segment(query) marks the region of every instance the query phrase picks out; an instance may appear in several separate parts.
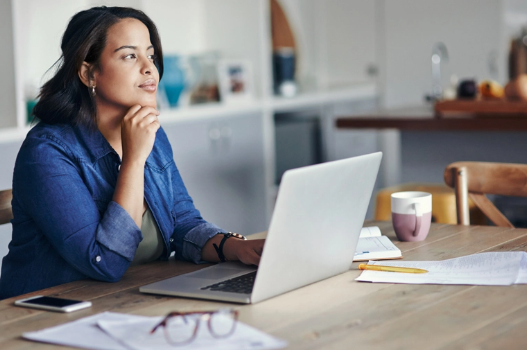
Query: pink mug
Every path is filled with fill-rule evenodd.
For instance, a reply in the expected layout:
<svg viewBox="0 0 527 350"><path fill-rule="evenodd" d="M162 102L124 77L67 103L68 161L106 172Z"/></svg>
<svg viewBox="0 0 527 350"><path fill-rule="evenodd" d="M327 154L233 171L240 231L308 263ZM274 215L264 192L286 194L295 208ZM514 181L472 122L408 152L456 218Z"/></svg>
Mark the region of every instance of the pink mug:
<svg viewBox="0 0 527 350"><path fill-rule="evenodd" d="M410 191L404 192L396 192L391 195L391 202L392 222L397 238L401 241L421 241L425 239L430 229L432 213L432 195L426 192Z"/></svg>

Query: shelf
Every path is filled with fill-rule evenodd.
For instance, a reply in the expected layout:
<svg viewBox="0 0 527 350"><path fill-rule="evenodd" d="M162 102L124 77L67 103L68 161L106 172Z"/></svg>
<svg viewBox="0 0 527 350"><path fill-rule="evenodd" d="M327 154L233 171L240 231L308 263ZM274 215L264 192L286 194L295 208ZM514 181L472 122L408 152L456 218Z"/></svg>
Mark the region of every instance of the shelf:
<svg viewBox="0 0 527 350"><path fill-rule="evenodd" d="M220 117L261 112L263 111L264 106L274 112L281 112L295 110L300 110L334 102L376 97L377 95L375 84L362 84L355 86L349 86L345 88L322 91L314 91L301 94L291 98L273 97L269 100L265 101L255 100L251 102L236 104L213 103L161 110L160 118L161 122L170 122L189 121L199 119Z"/></svg>
<svg viewBox="0 0 527 350"><path fill-rule="evenodd" d="M256 100L254 102L248 103L232 104L212 103L199 105L187 106L179 108L175 108L160 110L160 122L175 122L190 121L200 119L212 118L255 113L262 112L262 103Z"/></svg>
<svg viewBox="0 0 527 350"><path fill-rule="evenodd" d="M377 97L377 90L374 83L367 83L365 84L360 84L343 88L309 92L303 93L291 98L279 97L272 97L269 107L275 112L285 112L297 109L302 109L340 101L353 100L364 98Z"/></svg>

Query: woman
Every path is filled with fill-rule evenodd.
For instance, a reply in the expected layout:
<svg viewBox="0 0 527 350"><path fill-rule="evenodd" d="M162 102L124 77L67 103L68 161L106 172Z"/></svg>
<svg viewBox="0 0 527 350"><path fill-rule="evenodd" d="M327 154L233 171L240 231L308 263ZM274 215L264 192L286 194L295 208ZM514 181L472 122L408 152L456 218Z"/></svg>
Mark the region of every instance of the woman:
<svg viewBox="0 0 527 350"><path fill-rule="evenodd" d="M13 183L13 234L8 253L3 260L0 281L0 299L17 295L89 277L108 282L118 281L130 265L160 259L166 261L174 250L177 259L185 259L198 263L203 261L238 260L248 264L258 264L263 248L263 240L243 240L235 238L201 218L186 190L172 156L171 146L158 120L159 113L156 108L156 92L163 69L161 44L155 25L143 12L129 8L111 7L96 7L76 14L69 23L62 40L62 55L57 72L43 87L34 114L40 121L27 135L16 160Z"/></svg>

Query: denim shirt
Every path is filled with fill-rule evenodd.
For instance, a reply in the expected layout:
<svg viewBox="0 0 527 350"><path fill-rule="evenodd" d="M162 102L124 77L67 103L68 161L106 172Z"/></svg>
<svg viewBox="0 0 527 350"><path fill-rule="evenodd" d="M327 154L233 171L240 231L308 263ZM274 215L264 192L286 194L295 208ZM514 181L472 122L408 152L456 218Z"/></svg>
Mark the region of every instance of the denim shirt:
<svg viewBox="0 0 527 350"><path fill-rule="evenodd" d="M22 294L85 278L91 278L102 281L113 282L120 280L131 262L142 237L141 231L129 214L117 203L112 200L121 162L120 158L100 132L80 125L50 125L41 122L29 132L18 154L13 175L13 231L8 254L3 258L0 279L0 299ZM197 263L201 263L201 249L207 240L219 232L225 232L201 217L186 189L174 161L171 146L164 131L161 127L157 133L153 149L146 161L144 176L144 197L163 236L165 251L160 260L167 260L174 250L177 259L189 260Z"/></svg>

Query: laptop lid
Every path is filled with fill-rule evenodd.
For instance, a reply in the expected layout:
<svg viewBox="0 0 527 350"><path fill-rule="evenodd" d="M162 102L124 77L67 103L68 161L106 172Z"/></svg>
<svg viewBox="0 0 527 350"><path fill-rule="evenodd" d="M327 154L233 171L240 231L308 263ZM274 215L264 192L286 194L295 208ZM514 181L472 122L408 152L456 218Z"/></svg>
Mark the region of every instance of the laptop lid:
<svg viewBox="0 0 527 350"><path fill-rule="evenodd" d="M283 175L251 298L251 302L255 303L286 292L349 270L353 261L354 253L370 200L382 157L382 152L319 164L287 171Z"/></svg>

